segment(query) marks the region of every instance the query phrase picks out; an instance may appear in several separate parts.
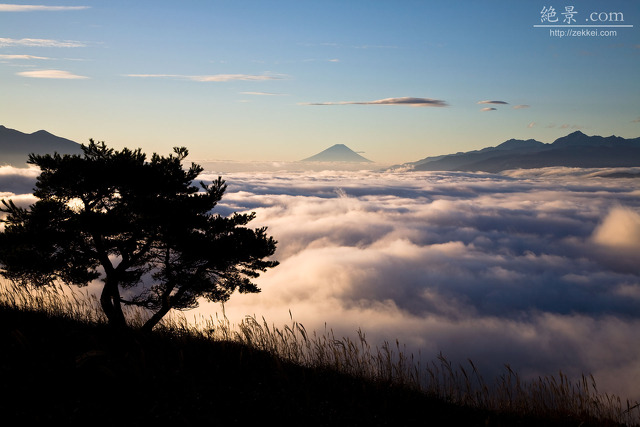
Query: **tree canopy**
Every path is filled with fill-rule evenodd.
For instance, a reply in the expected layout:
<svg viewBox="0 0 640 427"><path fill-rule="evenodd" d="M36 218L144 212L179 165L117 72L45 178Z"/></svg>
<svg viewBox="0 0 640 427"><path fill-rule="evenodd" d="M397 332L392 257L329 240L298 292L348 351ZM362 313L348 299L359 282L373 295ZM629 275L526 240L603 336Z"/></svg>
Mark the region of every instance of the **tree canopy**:
<svg viewBox="0 0 640 427"><path fill-rule="evenodd" d="M172 309L183 310L196 307L200 298L215 302L226 302L233 292L252 293L261 291L252 280L279 262L268 259L275 253L276 241L266 234L266 227L252 229L246 226L256 214L234 214L224 217L212 211L227 189L221 177L208 184L192 185L204 168L194 163L187 169L181 164L189 153L185 147L174 148L174 153L166 157L154 154L149 161L141 149L117 151L91 139L87 146L82 145L83 155L30 155L28 162L41 169L34 193L38 200L27 209L16 206L12 201L2 200L5 228L0 234L0 274L23 285L45 286L60 282L70 285L85 286L97 279L103 282L100 303L109 323L117 327L128 326L121 306L128 303L149 309L153 314L142 328L150 330Z"/></svg>

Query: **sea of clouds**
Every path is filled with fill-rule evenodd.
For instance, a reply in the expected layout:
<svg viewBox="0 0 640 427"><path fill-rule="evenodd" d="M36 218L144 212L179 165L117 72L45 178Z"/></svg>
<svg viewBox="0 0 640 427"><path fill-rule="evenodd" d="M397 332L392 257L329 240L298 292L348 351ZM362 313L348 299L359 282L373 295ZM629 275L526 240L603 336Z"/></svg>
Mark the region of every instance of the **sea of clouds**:
<svg viewBox="0 0 640 427"><path fill-rule="evenodd" d="M289 312L308 329L322 331L326 325L342 336L353 336L360 327L374 343L399 340L410 351L432 360L441 352L449 359L464 364L468 357L489 377L501 373L506 363L525 376L565 373L574 376L592 373L601 389L640 399L640 278L640 180L601 177L614 170L552 168L496 174L448 172L403 173L357 172L304 172L227 174L229 189L217 210L224 215L236 211L256 211L255 227L265 225L279 243L276 258L282 263L259 278L262 294L233 296L224 309L232 322L252 313L278 325L288 324Z"/></svg>
<svg viewBox="0 0 640 427"><path fill-rule="evenodd" d="M372 345L398 340L408 351L429 361L441 353L456 364L471 359L486 379L504 372L507 363L523 377L562 373L578 378L582 373L594 375L600 390L640 400L640 249L640 179L603 177L618 170L550 168L500 173L335 171L236 172L224 175L229 187L216 211L224 215L237 211L257 212L253 227L265 226L278 242L275 258L281 263L256 280L262 290L260 294L234 295L224 308L229 321L238 324L245 315L256 315L279 327L290 323L290 314L310 331L332 329L337 336L354 336L361 328ZM0 167L0 197L14 196L22 204L31 202L30 191L37 173ZM209 316L222 313L220 305L203 303L194 314ZM201 175L204 182L217 178L215 173Z"/></svg>

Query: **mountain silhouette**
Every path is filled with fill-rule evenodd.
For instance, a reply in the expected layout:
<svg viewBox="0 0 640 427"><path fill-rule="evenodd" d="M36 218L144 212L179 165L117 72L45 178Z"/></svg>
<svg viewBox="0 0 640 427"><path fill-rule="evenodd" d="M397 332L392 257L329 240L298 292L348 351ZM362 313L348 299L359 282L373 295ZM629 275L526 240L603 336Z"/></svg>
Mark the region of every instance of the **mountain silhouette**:
<svg viewBox="0 0 640 427"><path fill-rule="evenodd" d="M5 165L11 165L21 167L26 166L29 153L44 154L52 154L55 152L62 154L82 154L81 145L71 140L56 136L46 131L42 130L28 134L0 125L0 166Z"/></svg>
<svg viewBox="0 0 640 427"><path fill-rule="evenodd" d="M351 162L372 163L372 161L358 154L343 144L336 144L331 147L313 156L312 156L301 161L316 162Z"/></svg>
<svg viewBox="0 0 640 427"><path fill-rule="evenodd" d="M430 157L400 166L406 169L420 171L480 171L493 173L511 169L526 169L556 166L593 168L598 167L627 167L640 166L640 138L627 139L616 136L607 137L586 135L580 131L576 131L549 144L531 139L527 140L510 139L494 147L489 147L478 150L453 154Z"/></svg>

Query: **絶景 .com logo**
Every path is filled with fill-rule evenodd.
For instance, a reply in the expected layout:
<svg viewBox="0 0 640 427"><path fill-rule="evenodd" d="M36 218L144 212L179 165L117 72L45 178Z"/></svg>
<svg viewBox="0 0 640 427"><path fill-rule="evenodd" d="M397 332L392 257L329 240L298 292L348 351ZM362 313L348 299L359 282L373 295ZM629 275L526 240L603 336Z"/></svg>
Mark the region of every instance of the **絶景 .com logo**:
<svg viewBox="0 0 640 427"><path fill-rule="evenodd" d="M545 6L540 10L539 18L541 23L533 25L534 28L551 28L549 35L556 37L610 37L619 35L617 29L624 28L632 28L633 24L628 24L625 20L625 15L623 11L579 10L576 6L572 5L565 6L561 9L556 9L553 5ZM598 28L607 28L605 31Z"/></svg>
<svg viewBox="0 0 640 427"><path fill-rule="evenodd" d="M540 13L540 22L557 23L562 23L570 25L574 23L578 24L578 17L579 13L574 6L564 6L564 11L558 14L553 6L543 6L543 7ZM584 21L588 23L617 22L624 23L624 13L619 11L609 12L596 11L592 12L588 12L583 14ZM559 21L561 17L563 21Z"/></svg>

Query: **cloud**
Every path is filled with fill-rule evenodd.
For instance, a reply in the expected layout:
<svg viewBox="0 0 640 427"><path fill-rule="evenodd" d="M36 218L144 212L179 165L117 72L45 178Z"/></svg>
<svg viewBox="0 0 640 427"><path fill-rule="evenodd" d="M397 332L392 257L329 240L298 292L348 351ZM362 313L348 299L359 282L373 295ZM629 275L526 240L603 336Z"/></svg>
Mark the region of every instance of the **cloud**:
<svg viewBox="0 0 640 427"><path fill-rule="evenodd" d="M259 92L255 92L250 91L246 92L241 92L239 93L247 95L266 96L285 96L286 94L279 93Z"/></svg>
<svg viewBox="0 0 640 427"><path fill-rule="evenodd" d="M35 186L36 178L40 173L40 169L32 166L25 168L19 168L11 166L0 166L0 195L3 192L7 192L17 194L31 193ZM5 196L0 196L1 200Z"/></svg>
<svg viewBox="0 0 640 427"><path fill-rule="evenodd" d="M508 364L525 379L562 372L575 379L592 372L600 390L640 400L637 379L640 374L640 340L634 339L640 326L640 251L637 247L640 211L640 181L602 177L612 172L636 172L640 169L602 169L548 168L510 171L499 174L460 172L423 172L405 173L322 171L230 173L224 176L230 186L215 211L221 214L256 211L253 227L265 226L279 243L275 256L282 264L256 279L263 292L249 295L235 295L223 307L232 325L253 314L278 326L290 323L289 313L309 331L333 330L336 336L354 337L360 327L372 346L397 339L424 364L441 352L455 364L473 360L488 383ZM220 305L203 303L198 310L186 316L222 314ZM16 170L0 169L1 187ZM217 178L217 172L200 176L205 182ZM15 181L17 188L29 187L22 177Z"/></svg>
<svg viewBox="0 0 640 427"><path fill-rule="evenodd" d="M493 107L484 107L486 108L482 108L480 111L486 112L487 111L496 111L497 109Z"/></svg>
<svg viewBox="0 0 640 427"><path fill-rule="evenodd" d="M509 103L504 101L488 100L483 100L485 101L480 101L476 103L478 104L507 104Z"/></svg>
<svg viewBox="0 0 640 427"><path fill-rule="evenodd" d="M388 98L371 101L352 101L332 102L310 103L302 103L299 105L408 105L414 107L444 107L448 106L446 102L441 100L426 98L404 97L397 98Z"/></svg>
<svg viewBox="0 0 640 427"><path fill-rule="evenodd" d="M640 214L632 209L621 207L614 207L607 215L599 226L595 229L592 237L595 242L608 247L626 250L640 250Z"/></svg>
<svg viewBox="0 0 640 427"><path fill-rule="evenodd" d="M640 183L598 177L610 170L578 170L570 168L548 168L495 175L447 172L401 173L345 172L229 174L229 190L218 207L223 215L239 210L257 212L256 226L266 225L279 243L276 257L282 264L259 278L262 294L235 296L224 307L232 322L253 313L275 323L288 323L288 311L309 330L323 330L325 322L339 335L350 335L360 327L372 342L398 339L416 354L434 356L441 350L447 357L463 362L469 357L491 376L507 362L525 376L555 374L559 369L571 375L594 373L601 390L640 397L629 372L640 372L640 342L628 339L640 325L640 250L622 250L607 258L602 254L612 250L603 242L622 244L617 239L637 229ZM621 205L635 214L619 215L610 206ZM219 309L204 305L200 310L206 314Z"/></svg>
<svg viewBox="0 0 640 427"><path fill-rule="evenodd" d="M530 106L525 104L519 104L521 105L516 105L511 108L515 109L523 109L530 108Z"/></svg>
<svg viewBox="0 0 640 427"><path fill-rule="evenodd" d="M127 77L150 78L168 78L183 79L201 82L222 82L242 80L243 81L255 81L276 80L284 78L283 76L269 75L234 74L201 75L185 75L163 74L128 74Z"/></svg>
<svg viewBox="0 0 640 427"><path fill-rule="evenodd" d="M21 54L10 55L12 54L0 54L0 60L3 59L10 60L21 59L32 60L30 59L45 60L49 60L52 58L29 55Z"/></svg>
<svg viewBox="0 0 640 427"><path fill-rule="evenodd" d="M527 126L528 128L532 128L536 126L536 122L530 122Z"/></svg>
<svg viewBox="0 0 640 427"><path fill-rule="evenodd" d="M640 117L636 118L638 119L632 120L632 123L640 123Z"/></svg>
<svg viewBox="0 0 640 427"><path fill-rule="evenodd" d="M90 6L55 6L33 5L27 5L5 4L0 4L0 12L21 12L44 11L60 11L81 10L88 9Z"/></svg>
<svg viewBox="0 0 640 427"><path fill-rule="evenodd" d="M0 38L0 47L24 46L29 47L66 47L70 48L75 47L85 47L87 44L77 41L62 41L47 39L40 39L26 38L20 39L4 38Z"/></svg>
<svg viewBox="0 0 640 427"><path fill-rule="evenodd" d="M79 75L73 74L67 71L61 70L36 70L32 71L27 71L15 73L18 75L24 77L34 78L49 79L88 79L88 77Z"/></svg>
<svg viewBox="0 0 640 427"><path fill-rule="evenodd" d="M550 128L569 129L582 129L585 127L580 125L574 124L568 124L566 123L558 125L556 123L552 123L548 125L547 124L546 128Z"/></svg>

